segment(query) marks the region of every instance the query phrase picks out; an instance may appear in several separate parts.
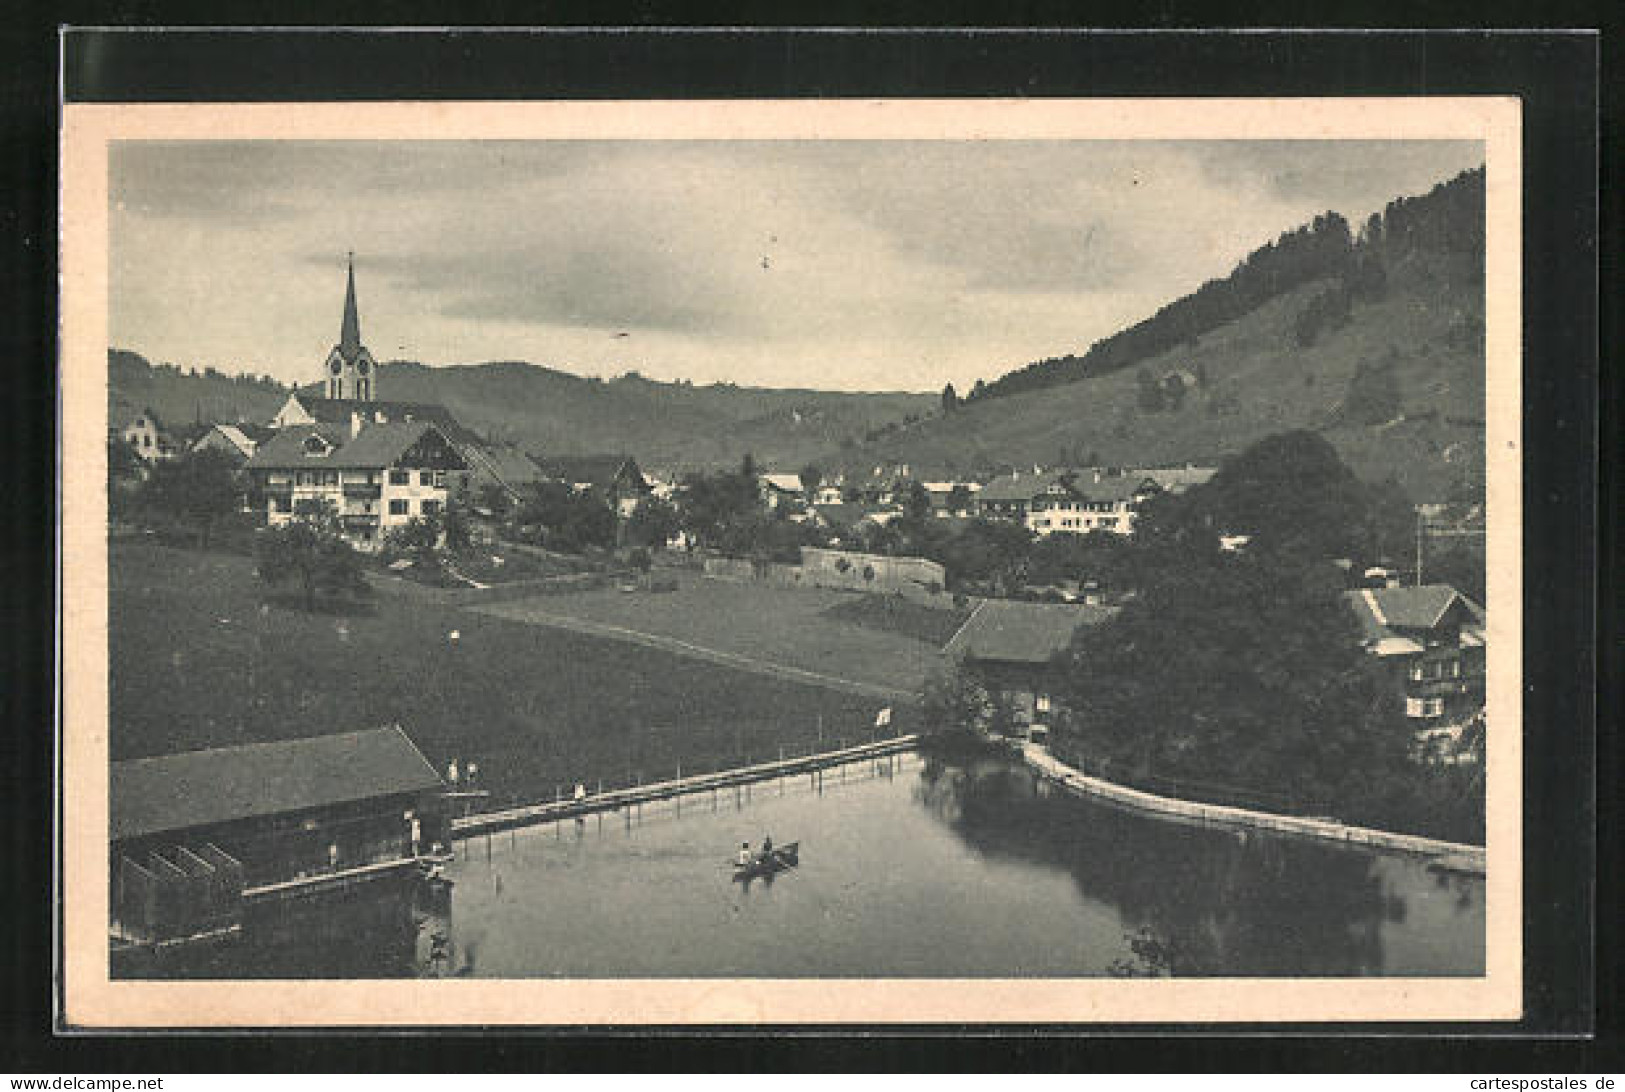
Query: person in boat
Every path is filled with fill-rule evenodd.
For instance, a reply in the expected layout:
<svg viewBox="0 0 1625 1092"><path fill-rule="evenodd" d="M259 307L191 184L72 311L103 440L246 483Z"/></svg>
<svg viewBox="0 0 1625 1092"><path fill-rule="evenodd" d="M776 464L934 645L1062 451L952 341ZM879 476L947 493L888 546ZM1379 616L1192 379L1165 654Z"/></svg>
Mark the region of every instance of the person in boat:
<svg viewBox="0 0 1625 1092"><path fill-rule="evenodd" d="M760 856L764 862L772 860L773 848L773 843L770 835L765 835L762 845Z"/></svg>
<svg viewBox="0 0 1625 1092"><path fill-rule="evenodd" d="M748 842L743 842L736 858L736 864L740 867L749 867L755 862Z"/></svg>

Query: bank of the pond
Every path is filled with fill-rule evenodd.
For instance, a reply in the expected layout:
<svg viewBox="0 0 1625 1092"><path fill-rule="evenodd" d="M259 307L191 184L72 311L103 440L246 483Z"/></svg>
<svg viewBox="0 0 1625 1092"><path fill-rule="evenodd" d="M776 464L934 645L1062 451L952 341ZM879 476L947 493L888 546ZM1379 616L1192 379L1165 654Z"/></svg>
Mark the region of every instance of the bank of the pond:
<svg viewBox="0 0 1625 1092"><path fill-rule="evenodd" d="M1029 767L1040 777L1078 795L1102 799L1144 813L1172 817L1201 825L1230 829L1256 829L1324 841L1359 845L1437 858L1454 871L1483 875L1486 869L1486 851L1484 847L1338 823L1334 821L1279 814L1168 797L1132 788L1086 774L1058 760L1043 746L1029 742L1022 746L1022 756Z"/></svg>

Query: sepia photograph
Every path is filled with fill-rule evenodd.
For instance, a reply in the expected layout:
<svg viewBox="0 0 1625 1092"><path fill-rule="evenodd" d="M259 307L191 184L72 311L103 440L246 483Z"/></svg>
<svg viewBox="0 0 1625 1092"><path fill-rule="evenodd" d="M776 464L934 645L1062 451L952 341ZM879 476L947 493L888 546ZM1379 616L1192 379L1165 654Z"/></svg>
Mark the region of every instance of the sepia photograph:
<svg viewBox="0 0 1625 1092"><path fill-rule="evenodd" d="M937 102L67 107L64 124L64 965L69 1017L88 1026L1188 1020L1516 1019L1520 1011L1519 114L1514 100Z"/></svg>

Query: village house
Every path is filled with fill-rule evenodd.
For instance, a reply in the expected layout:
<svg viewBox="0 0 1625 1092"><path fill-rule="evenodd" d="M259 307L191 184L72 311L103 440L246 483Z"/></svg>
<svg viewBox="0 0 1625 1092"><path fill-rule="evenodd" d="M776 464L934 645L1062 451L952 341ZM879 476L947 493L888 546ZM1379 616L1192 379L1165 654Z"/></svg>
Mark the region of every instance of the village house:
<svg viewBox="0 0 1625 1092"><path fill-rule="evenodd" d="M1117 613L1114 607L1039 603L991 599L982 601L944 647L943 655L972 674L1007 711L1013 729L1040 735L1049 727L1057 706L1056 694L1061 689L1054 658L1068 649L1078 627L1103 623Z"/></svg>
<svg viewBox="0 0 1625 1092"><path fill-rule="evenodd" d="M653 491L634 458L623 453L577 456L556 456L540 459L539 466L544 479L568 484L577 492L591 492L600 497L622 518L629 516L636 507L637 503Z"/></svg>
<svg viewBox="0 0 1625 1092"><path fill-rule="evenodd" d="M844 503L845 497L842 481L837 480L833 482L824 482L815 490L812 503L816 506L832 506Z"/></svg>
<svg viewBox="0 0 1625 1092"><path fill-rule="evenodd" d="M1131 535L1140 506L1149 498L1163 492L1177 494L1210 479L1217 471L1212 467L1185 466L1168 468L1107 470L1102 468L1019 471L988 483L977 495L977 507L982 517L1018 521L1040 536L1059 532L1083 534L1098 530Z"/></svg>
<svg viewBox="0 0 1625 1092"><path fill-rule="evenodd" d="M758 476L759 486L763 500L772 510L778 510L782 508L801 509L806 507L806 490L798 475L783 473L763 473Z"/></svg>
<svg viewBox="0 0 1625 1092"><path fill-rule="evenodd" d="M177 446L171 433L164 426L157 415L149 408L145 408L119 430L119 437L131 447L140 458L149 463L159 460L173 458L177 453Z"/></svg>
<svg viewBox="0 0 1625 1092"><path fill-rule="evenodd" d="M981 483L954 481L923 482L930 503L932 515L943 519L973 515L977 509L977 496L982 488Z"/></svg>
<svg viewBox="0 0 1625 1092"><path fill-rule="evenodd" d="M377 551L389 531L417 518L441 516L451 494L450 477L466 470L468 466L449 439L431 421L366 425L356 414L346 429L323 424L285 427L258 448L246 466L258 494L265 499L267 525L274 526L290 521L312 506L328 505L337 516L345 538L361 551Z"/></svg>
<svg viewBox="0 0 1625 1092"><path fill-rule="evenodd" d="M438 795L443 785L436 771L398 726L332 735L188 752L112 763L110 782L111 929L114 936L127 941L153 942L224 929L240 921L244 902L336 887L402 873L446 837Z"/></svg>
<svg viewBox="0 0 1625 1092"><path fill-rule="evenodd" d="M192 451L214 450L221 452L240 466L252 457L258 445L274 435L274 430L264 426L241 422L233 424L214 423L191 446Z"/></svg>
<svg viewBox="0 0 1625 1092"><path fill-rule="evenodd" d="M996 479L980 491L977 503L983 517L1018 521L1039 535L1063 532L1082 534L1098 529L1120 534L1131 534L1137 505L1161 488L1148 479L1123 475L1107 475L1097 471L1066 470L1032 475L1016 474Z"/></svg>
<svg viewBox="0 0 1625 1092"><path fill-rule="evenodd" d="M1484 609L1446 584L1358 589L1345 593L1345 599L1359 626L1363 648L1390 669L1396 690L1403 695L1406 716L1430 724L1459 722L1483 710L1486 668L1486 617Z"/></svg>

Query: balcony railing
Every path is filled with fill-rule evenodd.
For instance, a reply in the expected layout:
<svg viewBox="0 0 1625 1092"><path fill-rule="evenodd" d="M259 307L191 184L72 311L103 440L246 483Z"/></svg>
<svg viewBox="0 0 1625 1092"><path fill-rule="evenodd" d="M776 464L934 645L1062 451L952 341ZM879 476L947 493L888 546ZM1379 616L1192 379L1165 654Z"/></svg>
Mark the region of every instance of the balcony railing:
<svg viewBox="0 0 1625 1092"><path fill-rule="evenodd" d="M355 483L344 483L343 488L343 494L347 498L371 499L375 500L381 498L381 486L377 484Z"/></svg>

